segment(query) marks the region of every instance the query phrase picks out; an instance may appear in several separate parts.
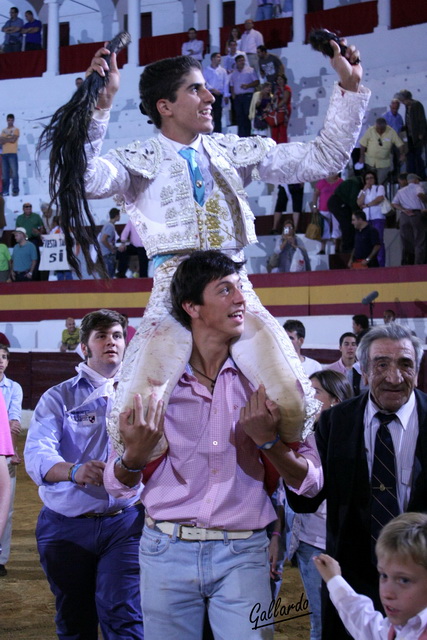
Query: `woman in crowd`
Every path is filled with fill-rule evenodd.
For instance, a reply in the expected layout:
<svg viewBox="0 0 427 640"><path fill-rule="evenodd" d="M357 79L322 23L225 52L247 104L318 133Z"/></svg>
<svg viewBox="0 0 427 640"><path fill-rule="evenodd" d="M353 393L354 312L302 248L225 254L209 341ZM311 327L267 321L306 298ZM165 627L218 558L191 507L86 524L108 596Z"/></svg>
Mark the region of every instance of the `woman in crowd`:
<svg viewBox="0 0 427 640"><path fill-rule="evenodd" d="M331 240L335 241L335 248L337 253L337 241L341 236L341 231L338 221L328 209L328 201L337 188L343 181L339 174L334 174L317 182L313 193L312 208L315 209L317 208L324 219L320 254L325 254L327 241Z"/></svg>
<svg viewBox="0 0 427 640"><path fill-rule="evenodd" d="M364 176L364 186L358 196L357 203L360 208L365 212L367 221L376 228L379 234L381 243L381 247L377 257L379 266L385 267L385 253L384 242L385 216L381 210L381 204L385 197L384 185L378 185L376 173L372 171L367 171Z"/></svg>
<svg viewBox="0 0 427 640"><path fill-rule="evenodd" d="M291 113L291 99L292 93L291 89L287 83L287 79L284 74L277 75L275 91L274 91L272 112L275 114L275 124L271 121L269 122L271 129L271 138L278 144L288 142L287 129Z"/></svg>

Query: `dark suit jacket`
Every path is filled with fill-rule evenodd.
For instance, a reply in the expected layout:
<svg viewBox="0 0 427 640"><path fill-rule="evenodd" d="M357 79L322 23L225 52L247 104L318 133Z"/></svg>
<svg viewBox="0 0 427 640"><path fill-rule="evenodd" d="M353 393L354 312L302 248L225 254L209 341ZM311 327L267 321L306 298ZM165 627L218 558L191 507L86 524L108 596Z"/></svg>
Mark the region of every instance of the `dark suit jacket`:
<svg viewBox="0 0 427 640"><path fill-rule="evenodd" d="M324 489L314 498L306 498L287 491L288 502L295 512L314 512L323 499L327 498L327 526L326 551L341 563L343 576L357 592L365 594L374 600L376 607L381 608L378 595L378 580L376 568L371 559L370 524L370 511L371 493L367 460L365 451L363 417L368 397L367 392L322 413L316 433L316 440L323 467L325 479ZM415 390L419 422L419 434L416 447L411 494L407 511L427 511L427 394ZM323 638L329 640L348 639L329 599L325 606Z"/></svg>

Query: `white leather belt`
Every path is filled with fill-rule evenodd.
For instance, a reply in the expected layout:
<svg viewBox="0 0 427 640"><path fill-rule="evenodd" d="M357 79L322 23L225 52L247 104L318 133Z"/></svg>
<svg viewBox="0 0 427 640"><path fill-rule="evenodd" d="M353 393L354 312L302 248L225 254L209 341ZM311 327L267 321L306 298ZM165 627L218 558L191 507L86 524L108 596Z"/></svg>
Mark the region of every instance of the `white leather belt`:
<svg viewBox="0 0 427 640"><path fill-rule="evenodd" d="M173 522L163 521L156 521L146 515L145 522L147 527L154 530L158 530L167 535L173 536L177 526L176 537L182 540L189 541L197 541L224 540L225 537L230 540L237 539L246 539L253 535L254 530L244 530L232 531L217 529L202 528Z"/></svg>

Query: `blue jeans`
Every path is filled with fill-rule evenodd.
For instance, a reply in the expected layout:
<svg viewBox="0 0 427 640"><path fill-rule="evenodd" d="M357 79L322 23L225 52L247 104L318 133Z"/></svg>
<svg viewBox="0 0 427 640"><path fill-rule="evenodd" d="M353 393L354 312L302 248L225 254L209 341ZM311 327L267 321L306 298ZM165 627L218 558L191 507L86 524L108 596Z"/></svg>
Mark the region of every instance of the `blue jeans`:
<svg viewBox="0 0 427 640"><path fill-rule="evenodd" d="M2 172L3 188L2 190L4 195L9 195L10 180L12 176L12 190L14 195L18 195L19 193L18 159L17 154L9 153L10 154L2 154Z"/></svg>
<svg viewBox="0 0 427 640"><path fill-rule="evenodd" d="M252 98L252 93L248 93L244 94L239 94L235 96L234 101L234 105L238 130L238 135L241 137L245 137L250 136L251 132L251 123L249 119L249 110Z"/></svg>
<svg viewBox="0 0 427 640"><path fill-rule="evenodd" d="M116 254L110 254L103 255L103 259L105 264L106 270L110 278L114 278L116 269Z"/></svg>
<svg viewBox="0 0 427 640"><path fill-rule="evenodd" d="M321 640L322 633L321 614L321 591L322 579L314 564L312 557L324 552L324 550L301 541L296 551L297 560L299 569L309 603L311 616L310 640Z"/></svg>
<svg viewBox="0 0 427 640"><path fill-rule="evenodd" d="M220 541L182 541L176 537L177 524L174 535L170 536L145 526L140 545L141 594L145 636L146 640L201 640L203 632L203 622L206 609L215 640L273 640L273 625L266 626L254 629L252 609L259 603L261 609L267 611L271 601L269 581L268 540L265 531L256 532L247 540L228 540L225 532L225 539Z"/></svg>
<svg viewBox="0 0 427 640"><path fill-rule="evenodd" d="M269 20L273 18L273 5L272 3L270 4L263 5L257 7L256 17L255 19L256 21L265 20Z"/></svg>
<svg viewBox="0 0 427 640"><path fill-rule="evenodd" d="M115 516L93 518L63 516L45 507L41 510L36 529L36 538L42 566L56 600L56 619L57 635L60 640L98 640L98 620L104 640L143 640L144 636L140 604L139 581L138 545L144 520L144 512L141 504L127 509Z"/></svg>

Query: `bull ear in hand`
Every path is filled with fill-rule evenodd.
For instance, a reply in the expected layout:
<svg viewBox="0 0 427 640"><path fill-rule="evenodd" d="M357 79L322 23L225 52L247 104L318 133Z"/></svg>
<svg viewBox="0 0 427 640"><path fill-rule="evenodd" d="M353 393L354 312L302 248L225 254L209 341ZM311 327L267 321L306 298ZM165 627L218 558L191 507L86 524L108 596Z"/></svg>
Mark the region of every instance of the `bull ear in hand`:
<svg viewBox="0 0 427 640"><path fill-rule="evenodd" d="M75 92L70 100L56 111L40 136L37 147L38 159L43 151L49 150L49 191L51 200L50 205L54 205L61 213L62 228L64 232L68 263L81 278L79 263L73 252L74 241L80 245L90 273L99 272L103 277L107 277L97 236L96 227L85 193L84 178L87 162L84 146L88 138L88 127L98 99L98 94L108 83L109 72L105 70L105 76L101 77L98 73L91 73ZM112 53L117 53L130 43L130 35L126 32L121 32L105 45L111 54L102 56L109 64ZM98 258L97 262L93 262L90 252L90 245L95 245Z"/></svg>

